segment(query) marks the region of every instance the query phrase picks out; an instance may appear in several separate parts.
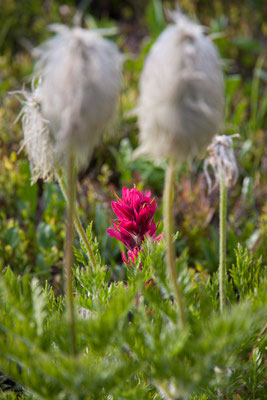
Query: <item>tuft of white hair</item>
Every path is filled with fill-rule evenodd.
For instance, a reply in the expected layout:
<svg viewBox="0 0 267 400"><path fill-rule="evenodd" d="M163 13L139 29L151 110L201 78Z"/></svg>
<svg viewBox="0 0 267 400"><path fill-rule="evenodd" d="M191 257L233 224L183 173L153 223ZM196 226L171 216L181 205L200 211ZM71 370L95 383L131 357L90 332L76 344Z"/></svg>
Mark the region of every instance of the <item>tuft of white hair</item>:
<svg viewBox="0 0 267 400"><path fill-rule="evenodd" d="M137 155L144 153L150 154L153 158L172 157L179 163L202 151L209 143L214 135L220 130L224 117L224 86L220 58L214 45L204 33L204 28L178 12L174 17L174 23L168 26L159 37L148 54L140 79L140 96L137 111L140 130L140 145L136 152Z"/></svg>
<svg viewBox="0 0 267 400"><path fill-rule="evenodd" d="M240 138L239 134L234 134L229 136L223 135L217 135L213 138L212 143L208 146L207 150L209 154L204 163L204 169L209 189L209 193L220 181L220 174L222 174L225 186L228 188L232 187L236 184L239 174L235 155L233 147L233 138ZM209 165L211 167L214 177L214 182L212 185L212 179L208 170Z"/></svg>
<svg viewBox="0 0 267 400"><path fill-rule="evenodd" d="M60 165L59 155L55 150L54 141L49 129L48 124L41 112L40 105L40 97L39 90L37 87L32 93L22 92L20 93L24 96L23 107L20 114L22 117L22 127L24 135L21 149L25 147L28 157L30 165L32 179L31 180L33 184L40 178L46 181L51 180L54 175L54 170L59 163Z"/></svg>
<svg viewBox="0 0 267 400"><path fill-rule="evenodd" d="M104 129L114 116L120 87L122 58L115 44L105 39L96 31L90 31L77 27L71 29L63 26L55 27L58 33L52 38L36 49L35 53L40 57L34 73L40 78L39 89L39 96L41 111L48 125L55 144L55 152L62 156L72 148L77 160L83 163L88 160Z"/></svg>

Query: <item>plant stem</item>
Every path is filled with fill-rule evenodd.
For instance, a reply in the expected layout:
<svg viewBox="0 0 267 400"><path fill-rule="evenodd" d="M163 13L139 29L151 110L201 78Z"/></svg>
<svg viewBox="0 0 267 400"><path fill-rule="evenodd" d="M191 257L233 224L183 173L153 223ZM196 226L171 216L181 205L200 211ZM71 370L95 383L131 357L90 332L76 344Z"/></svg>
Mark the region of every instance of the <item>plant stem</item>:
<svg viewBox="0 0 267 400"><path fill-rule="evenodd" d="M166 399L167 398L169 400L175 400L175 398L170 392L168 388L168 385L164 383L158 383L157 381L157 387L163 391L163 393L167 395Z"/></svg>
<svg viewBox="0 0 267 400"><path fill-rule="evenodd" d="M174 286L175 292L177 299L180 316L181 325L184 327L186 322L183 302L182 295L178 280L178 276L175 263L175 252L173 240L173 191L176 168L175 162L172 160L170 160L166 172L165 180L164 197L164 223L166 239L166 254L167 264L168 270Z"/></svg>
<svg viewBox="0 0 267 400"><path fill-rule="evenodd" d="M67 170L68 182L68 191L67 214L66 238L65 259L65 291L70 331L71 341L71 351L74 356L76 353L76 342L75 323L74 310L73 297L72 278L73 256L73 219L75 204L74 206L75 196L75 171L74 156L71 151L69 155Z"/></svg>
<svg viewBox="0 0 267 400"><path fill-rule="evenodd" d="M220 246L219 251L219 290L220 306L220 310L222 313L225 305L225 292L226 270L226 225L227 203L227 189L225 185L224 179L224 175L220 167L219 173L220 177L220 208L219 212L220 216L220 227L219 242Z"/></svg>
<svg viewBox="0 0 267 400"><path fill-rule="evenodd" d="M77 205L75 205L73 213L74 225L75 223L76 230L80 238L80 239L84 245L87 253L88 258L90 261L94 269L96 269L96 262L94 254L87 237L86 233L83 228L82 223L79 216L78 211ZM61 171L57 171L57 179L62 192L67 203L69 203L68 196L67 188L64 181Z"/></svg>

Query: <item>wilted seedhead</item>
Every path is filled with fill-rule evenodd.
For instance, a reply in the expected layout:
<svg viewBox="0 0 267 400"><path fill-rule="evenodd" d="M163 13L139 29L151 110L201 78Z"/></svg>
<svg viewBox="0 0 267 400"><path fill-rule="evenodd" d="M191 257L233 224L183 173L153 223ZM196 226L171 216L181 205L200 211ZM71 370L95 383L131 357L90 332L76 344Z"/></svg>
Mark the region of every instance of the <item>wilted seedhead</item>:
<svg viewBox="0 0 267 400"><path fill-rule="evenodd" d="M40 77L39 92L40 105L43 116L48 122L50 131L56 147L56 152L63 154L71 148L78 159L82 162L86 160L99 140L101 134L114 115L120 86L121 68L121 57L115 45L111 42L101 37L99 33L76 27L72 29L62 26L57 26L57 34L34 51L39 58L34 74Z"/></svg>
<svg viewBox="0 0 267 400"><path fill-rule="evenodd" d="M48 124L41 112L40 103L40 96L38 88L31 93L22 91L21 93L25 99L22 100L23 106L21 113L22 117L22 125L24 137L22 144L22 148L25 147L29 160L31 171L32 183L36 182L39 178L46 180L53 178L54 172L54 168L61 162L58 154L55 150L54 140L49 130Z"/></svg>
<svg viewBox="0 0 267 400"><path fill-rule="evenodd" d="M230 136L223 135L219 135L215 136L211 144L208 148L209 155L205 161L204 165L204 169L208 184L210 190L219 183L220 179L220 173L222 174L224 181L225 186L228 188L234 186L238 178L238 169L234 152L233 147L233 138L239 137L239 134L235 134ZM214 176L214 182L212 185L212 180L208 171L209 165L212 168Z"/></svg>
<svg viewBox="0 0 267 400"><path fill-rule="evenodd" d="M140 97L137 111L139 120L140 132L140 146L136 154L147 153L157 158L170 157L180 162L203 150L210 141L212 137L221 127L224 116L224 99L223 80L220 60L216 49L210 39L204 35L202 27L181 14L174 14L174 23L168 26L159 37L147 57L140 81Z"/></svg>

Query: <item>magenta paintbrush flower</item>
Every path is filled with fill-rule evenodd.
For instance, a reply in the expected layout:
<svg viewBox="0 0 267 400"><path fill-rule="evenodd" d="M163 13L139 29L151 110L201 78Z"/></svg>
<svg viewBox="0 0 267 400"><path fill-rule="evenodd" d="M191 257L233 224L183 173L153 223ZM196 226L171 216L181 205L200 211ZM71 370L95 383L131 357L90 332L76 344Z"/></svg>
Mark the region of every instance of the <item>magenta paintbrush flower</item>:
<svg viewBox="0 0 267 400"><path fill-rule="evenodd" d="M160 240L162 235L156 236L156 231L158 227L155 223L153 219L157 206L154 198L151 198L151 191L146 191L145 193L138 191L138 189L134 188L130 190L125 187L122 190L122 199L117 197L118 201L111 203L112 208L117 217L117 219L113 221L113 228L107 229L109 235L121 241L128 248L128 259L123 251L123 261L129 265L131 260L135 262L145 236L150 236L154 240Z"/></svg>

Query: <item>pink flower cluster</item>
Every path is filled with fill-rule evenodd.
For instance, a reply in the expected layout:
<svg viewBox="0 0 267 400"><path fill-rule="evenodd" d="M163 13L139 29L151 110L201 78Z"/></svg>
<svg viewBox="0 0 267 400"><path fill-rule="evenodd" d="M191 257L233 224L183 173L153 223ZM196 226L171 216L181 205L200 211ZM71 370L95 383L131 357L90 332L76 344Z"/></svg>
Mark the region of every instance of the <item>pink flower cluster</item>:
<svg viewBox="0 0 267 400"><path fill-rule="evenodd" d="M145 236L149 236L154 240L160 240L162 235L162 234L156 236L157 227L153 219L157 206L153 197L151 200L151 192L147 191L144 193L139 191L135 188L130 190L125 187L122 190L122 199L118 198L118 202L113 201L111 204L113 210L117 217L117 219L112 221L114 228L107 229L107 231L111 237L114 237L122 242L128 248L128 258L123 251L123 261L128 265L130 265L130 260L135 263L143 241Z"/></svg>

